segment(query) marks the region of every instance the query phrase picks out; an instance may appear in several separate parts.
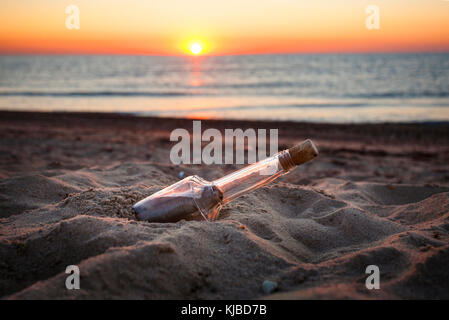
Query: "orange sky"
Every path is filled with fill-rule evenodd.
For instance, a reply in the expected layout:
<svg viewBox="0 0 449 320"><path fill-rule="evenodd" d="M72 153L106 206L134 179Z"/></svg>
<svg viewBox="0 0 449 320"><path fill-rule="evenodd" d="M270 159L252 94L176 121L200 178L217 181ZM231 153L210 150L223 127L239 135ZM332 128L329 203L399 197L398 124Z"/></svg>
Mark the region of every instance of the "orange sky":
<svg viewBox="0 0 449 320"><path fill-rule="evenodd" d="M228 54L313 52L378 52L407 51L449 51L449 1L438 0L233 0L59 0L2 0L0 14L0 53L73 53L152 54L173 55L186 54L186 45L189 41L198 40L205 44L205 54L217 55ZM380 30L367 30L365 26L366 8L370 3L380 7ZM65 7L73 3L79 7L81 28L77 30L68 30L65 25L66 16Z"/></svg>

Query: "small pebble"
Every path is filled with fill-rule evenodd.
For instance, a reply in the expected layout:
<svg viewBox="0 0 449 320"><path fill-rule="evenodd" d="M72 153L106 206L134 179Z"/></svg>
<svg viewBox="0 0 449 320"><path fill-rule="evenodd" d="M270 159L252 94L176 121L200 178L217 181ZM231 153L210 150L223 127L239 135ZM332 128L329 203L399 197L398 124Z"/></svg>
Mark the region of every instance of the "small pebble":
<svg viewBox="0 0 449 320"><path fill-rule="evenodd" d="M185 176L185 172L184 171L180 171L178 174L178 178L181 179L183 179Z"/></svg>
<svg viewBox="0 0 449 320"><path fill-rule="evenodd" d="M277 282L272 281L268 280L264 280L263 284L262 285L263 290L266 294L270 294L276 290L278 285Z"/></svg>

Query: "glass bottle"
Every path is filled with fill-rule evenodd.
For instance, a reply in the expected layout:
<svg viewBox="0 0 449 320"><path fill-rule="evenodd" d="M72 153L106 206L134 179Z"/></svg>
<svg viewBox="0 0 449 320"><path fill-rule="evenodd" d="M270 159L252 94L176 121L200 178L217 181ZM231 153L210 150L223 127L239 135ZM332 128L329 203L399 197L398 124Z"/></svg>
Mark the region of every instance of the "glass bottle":
<svg viewBox="0 0 449 320"><path fill-rule="evenodd" d="M205 180L197 176L190 176L136 203L133 207L139 220L147 220L151 222L170 222L179 220L198 212L208 221L216 220L223 205L242 195L269 183L300 165L312 159L318 155L318 151L311 140L306 140L296 146L278 153L261 161L254 163L211 182Z"/></svg>

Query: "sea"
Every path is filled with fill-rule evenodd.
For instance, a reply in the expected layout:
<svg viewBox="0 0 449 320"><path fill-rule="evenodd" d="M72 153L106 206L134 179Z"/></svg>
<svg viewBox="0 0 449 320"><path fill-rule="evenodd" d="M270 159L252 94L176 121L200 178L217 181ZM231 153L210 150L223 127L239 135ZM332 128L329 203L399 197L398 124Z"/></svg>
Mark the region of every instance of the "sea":
<svg viewBox="0 0 449 320"><path fill-rule="evenodd" d="M398 54L321 54L206 56L160 56L40 55L0 56L0 110L33 111L107 112L148 116L211 119L280 120L335 123L424 122L449 122L449 53L402 53Z"/></svg>

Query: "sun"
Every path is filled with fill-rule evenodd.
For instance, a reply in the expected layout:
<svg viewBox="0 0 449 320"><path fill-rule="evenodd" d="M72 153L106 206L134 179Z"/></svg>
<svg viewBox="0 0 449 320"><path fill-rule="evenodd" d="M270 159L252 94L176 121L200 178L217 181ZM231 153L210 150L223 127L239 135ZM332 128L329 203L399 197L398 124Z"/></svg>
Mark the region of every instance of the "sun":
<svg viewBox="0 0 449 320"><path fill-rule="evenodd" d="M203 37L195 36L192 36L185 38L178 43L178 47L180 51L184 54L193 56L197 56L208 55L211 51L211 42L207 39Z"/></svg>
<svg viewBox="0 0 449 320"><path fill-rule="evenodd" d="M192 43L189 48L190 52L195 55L199 55L203 50L203 46L199 43L195 42L196 43Z"/></svg>

